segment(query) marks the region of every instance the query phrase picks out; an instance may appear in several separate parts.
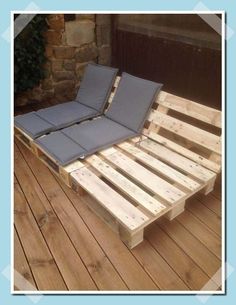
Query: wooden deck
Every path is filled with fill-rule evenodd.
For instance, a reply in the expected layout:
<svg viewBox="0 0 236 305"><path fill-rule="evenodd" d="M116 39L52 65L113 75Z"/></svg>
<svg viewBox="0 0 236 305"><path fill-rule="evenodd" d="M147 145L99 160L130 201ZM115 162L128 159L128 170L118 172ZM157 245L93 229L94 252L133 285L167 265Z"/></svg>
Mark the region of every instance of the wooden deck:
<svg viewBox="0 0 236 305"><path fill-rule="evenodd" d="M86 201L94 202L92 198L88 195L80 197L65 185L22 144L17 140L15 144L15 171L14 242L15 269L37 290L69 290L74 291L103 290L107 291L114 290L152 291L167 290L200 290L207 283L207 290L219 290L216 279L210 280L221 266L221 189L220 176L217 180L215 190L207 196L198 194L187 200L186 210L171 222L163 217L146 229L144 242L131 250L124 245L116 234L87 207ZM15 290L21 289L15 279Z"/></svg>

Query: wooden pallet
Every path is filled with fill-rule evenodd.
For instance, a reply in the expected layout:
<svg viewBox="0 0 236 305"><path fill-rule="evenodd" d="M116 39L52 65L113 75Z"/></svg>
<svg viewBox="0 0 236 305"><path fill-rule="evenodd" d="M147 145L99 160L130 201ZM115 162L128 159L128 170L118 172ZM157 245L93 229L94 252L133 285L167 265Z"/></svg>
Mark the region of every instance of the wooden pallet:
<svg viewBox="0 0 236 305"><path fill-rule="evenodd" d="M207 194L213 189L216 177L221 168L221 139L220 135L221 119L221 112L162 91L159 95L148 118L142 136L134 138L94 154L82 161L78 160L66 166L61 166L44 151L26 134L21 130L15 127L15 136L24 144L44 163L53 171L70 187L81 195L88 193L97 200L93 202L89 201L90 207L96 213L116 232L129 248L133 248L143 240L144 228L155 221L163 215L171 220L184 211L185 201L195 193L201 191ZM113 91L109 101L111 102L114 95ZM115 88L119 82L119 78L117 78Z"/></svg>

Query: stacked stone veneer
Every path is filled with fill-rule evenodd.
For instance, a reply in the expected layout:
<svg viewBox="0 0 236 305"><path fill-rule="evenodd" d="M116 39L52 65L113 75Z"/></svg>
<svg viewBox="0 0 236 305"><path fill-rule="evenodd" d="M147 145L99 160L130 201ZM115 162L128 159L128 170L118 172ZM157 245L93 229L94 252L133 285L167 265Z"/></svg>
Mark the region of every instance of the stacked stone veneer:
<svg viewBox="0 0 236 305"><path fill-rule="evenodd" d="M90 62L94 62L106 65L110 65L111 55L111 15L105 15L86 14L74 15L70 15L69 22L64 14L54 14L47 17L49 29L45 32L46 46L45 54L48 61L44 64L45 79L41 81L39 85L32 89L22 93L15 97L15 105L24 105L28 103L45 101L57 103L74 99L80 84L86 65Z"/></svg>

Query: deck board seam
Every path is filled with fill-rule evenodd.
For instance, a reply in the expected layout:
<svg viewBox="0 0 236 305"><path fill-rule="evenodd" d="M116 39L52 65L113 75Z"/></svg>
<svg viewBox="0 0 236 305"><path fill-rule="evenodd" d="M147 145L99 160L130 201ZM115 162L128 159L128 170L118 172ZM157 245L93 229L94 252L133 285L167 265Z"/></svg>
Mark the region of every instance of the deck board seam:
<svg viewBox="0 0 236 305"><path fill-rule="evenodd" d="M188 204L187 203L186 208L188 211L189 212L194 216L201 222L206 226L207 226L208 229L213 232L221 239L221 237L219 233L218 233L214 230L206 223L194 213L188 208ZM213 214L217 216L217 214L216 214L209 209L208 209L209 211L213 213ZM202 204L200 201L199 202Z"/></svg>
<svg viewBox="0 0 236 305"><path fill-rule="evenodd" d="M69 288L65 281L65 280L57 263L53 254L43 233L42 232L41 228L38 226L38 222L37 221L30 205L27 198L25 193L20 184L19 185L21 190L23 194L26 201L28 207L32 216L33 217L40 232L42 237L49 252L56 266L59 273L60 274L63 281L68 291L69 291ZM28 167L28 164L27 165ZM40 187L41 189L41 186Z"/></svg>
<svg viewBox="0 0 236 305"><path fill-rule="evenodd" d="M39 288L34 275L30 264L24 248L18 232L17 229L16 225L14 223L13 226L13 231L14 229L16 233L21 246L23 252L28 265L29 269L31 272L32 278L35 285L36 290L39 290ZM14 287L15 285L15 278L14 280ZM14 265L15 267L15 262L14 261ZM14 272L15 270L15 269L14 267Z"/></svg>
<svg viewBox="0 0 236 305"><path fill-rule="evenodd" d="M30 170L40 188L47 200L50 206L56 217L63 229L70 242L75 250L84 266L88 273L91 279L94 283L97 288L98 289L97 285L91 275L87 268L87 267L82 259L79 254L77 250L71 240L71 239L68 234L61 222L50 201L48 197L34 173L31 167L25 158L24 153L23 155L21 149L19 149L27 166ZM32 213L38 226L40 231L43 236L44 237L43 233L42 233L41 229L38 225L38 223L32 211L31 206L30 208ZM47 242L45 238L44 238L52 256L53 257L55 262L57 262L56 261L53 254L52 254ZM58 266L58 264L56 264L61 275L62 275L63 279L64 283L65 281L64 277L61 272L61 271ZM68 289L69 291L69 288L66 284L66 286ZM28 199L27 201L27 202L29 206Z"/></svg>
<svg viewBox="0 0 236 305"><path fill-rule="evenodd" d="M157 223L154 225L157 225L164 233L168 235L168 236L176 245L176 246L182 250L182 252L184 252L187 257L188 255L188 257L202 272L207 276L210 281L211 279L211 278L204 269L200 266L199 265L189 254L185 252L183 248L172 238L170 234L166 231ZM212 280L217 286L219 284L217 283L213 280ZM213 273L212 277L214 275ZM220 266L219 267L220 269Z"/></svg>

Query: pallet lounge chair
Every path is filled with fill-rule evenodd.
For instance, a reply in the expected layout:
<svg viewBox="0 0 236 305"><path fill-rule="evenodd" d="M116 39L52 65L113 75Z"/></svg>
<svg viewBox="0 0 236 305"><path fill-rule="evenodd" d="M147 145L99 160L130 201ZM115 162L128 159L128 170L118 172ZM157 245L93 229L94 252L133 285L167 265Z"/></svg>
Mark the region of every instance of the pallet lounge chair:
<svg viewBox="0 0 236 305"><path fill-rule="evenodd" d="M103 112L107 103L118 70L113 68L103 66L95 64L88 64L75 101L72 101L60 104L36 111L31 112L26 114L17 116L15 119L15 125L21 129L32 138L35 139L50 132L55 131L79 122L101 115Z"/></svg>
<svg viewBox="0 0 236 305"><path fill-rule="evenodd" d="M142 242L145 227L154 222L160 217L164 216L171 220L184 211L185 201L199 191L207 194L212 191L217 175L221 169L221 111L210 108L165 92L161 90L142 131L142 135L123 142L95 153L83 160L77 160L63 167L45 151L30 137L21 129L15 126L15 137L25 144L29 149L70 187L81 196L88 193L96 200L86 200L89 207L103 219L112 229L118 233L122 241L131 249ZM120 79L118 77L109 100L111 102Z"/></svg>
<svg viewBox="0 0 236 305"><path fill-rule="evenodd" d="M79 158L83 158L96 152L132 137L140 135L142 128L153 103L162 86L161 84L142 79L123 72L118 89L110 107L103 115L93 120L86 121L80 124L76 124L36 139L36 143L45 151L62 165L66 165Z"/></svg>

